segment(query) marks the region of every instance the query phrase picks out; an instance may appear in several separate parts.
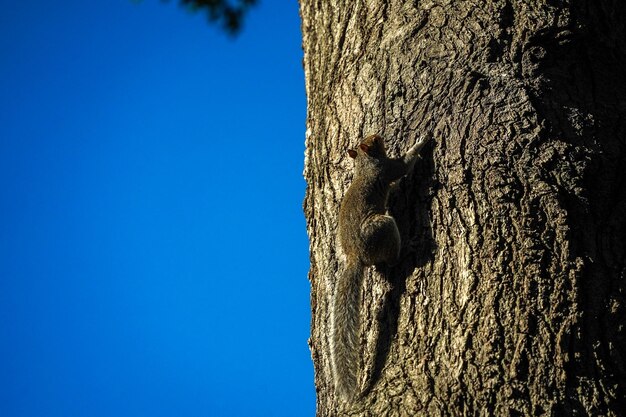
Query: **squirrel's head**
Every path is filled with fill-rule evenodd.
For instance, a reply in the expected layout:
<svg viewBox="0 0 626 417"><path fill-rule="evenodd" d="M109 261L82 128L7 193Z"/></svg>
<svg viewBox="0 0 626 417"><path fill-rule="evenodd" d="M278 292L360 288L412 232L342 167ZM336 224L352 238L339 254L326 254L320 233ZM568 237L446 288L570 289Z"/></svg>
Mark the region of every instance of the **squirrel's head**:
<svg viewBox="0 0 626 417"><path fill-rule="evenodd" d="M376 134L374 134L365 138L363 142L358 146L356 150L352 149L347 150L351 158L356 158L359 154L373 158L382 158L386 157L386 153L383 138Z"/></svg>

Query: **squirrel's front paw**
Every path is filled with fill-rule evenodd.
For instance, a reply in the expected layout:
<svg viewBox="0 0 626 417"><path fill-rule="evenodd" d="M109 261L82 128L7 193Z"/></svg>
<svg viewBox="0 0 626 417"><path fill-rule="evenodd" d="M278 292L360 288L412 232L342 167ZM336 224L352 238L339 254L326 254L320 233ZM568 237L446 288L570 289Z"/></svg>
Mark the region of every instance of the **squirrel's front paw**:
<svg viewBox="0 0 626 417"><path fill-rule="evenodd" d="M411 150L411 153L418 153L425 144L432 138L432 134L428 133L430 134L421 135L413 146Z"/></svg>
<svg viewBox="0 0 626 417"><path fill-rule="evenodd" d="M421 135L418 139L415 145L422 146L429 141L432 137L432 133L426 133L428 134Z"/></svg>

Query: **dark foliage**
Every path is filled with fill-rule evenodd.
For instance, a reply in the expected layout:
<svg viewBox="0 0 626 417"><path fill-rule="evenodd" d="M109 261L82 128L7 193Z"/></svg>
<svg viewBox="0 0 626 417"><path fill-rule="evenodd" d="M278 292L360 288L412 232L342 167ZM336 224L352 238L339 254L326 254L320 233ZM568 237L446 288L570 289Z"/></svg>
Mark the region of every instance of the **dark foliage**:
<svg viewBox="0 0 626 417"><path fill-rule="evenodd" d="M220 24L229 34L234 35L238 33L242 27L244 15L250 7L256 4L256 0L237 0L233 1L223 0L181 0L181 4L195 11L202 11L206 12L209 21Z"/></svg>

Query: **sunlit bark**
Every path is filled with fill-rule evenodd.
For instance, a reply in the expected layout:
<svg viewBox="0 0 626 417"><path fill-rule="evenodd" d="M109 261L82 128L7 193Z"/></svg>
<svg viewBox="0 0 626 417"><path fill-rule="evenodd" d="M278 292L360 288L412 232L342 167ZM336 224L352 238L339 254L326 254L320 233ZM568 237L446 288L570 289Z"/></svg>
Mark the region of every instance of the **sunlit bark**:
<svg viewBox="0 0 626 417"><path fill-rule="evenodd" d="M308 186L305 202L311 253L312 323L310 344L315 367L318 416L552 416L618 416L626 414L625 326L626 156L626 10L622 0L570 1L483 0L469 1L301 0L304 59L308 104L305 174ZM336 239L338 206L352 176L351 161L345 151L369 133L379 133L386 139L391 157L406 151L421 132L434 132L434 140L424 150L412 176L403 179L390 199L390 211L396 217L405 247L403 262L387 271L369 271L363 293L361 386L368 389L362 400L343 406L335 395L331 375L329 344L329 309L335 281L343 261Z"/></svg>

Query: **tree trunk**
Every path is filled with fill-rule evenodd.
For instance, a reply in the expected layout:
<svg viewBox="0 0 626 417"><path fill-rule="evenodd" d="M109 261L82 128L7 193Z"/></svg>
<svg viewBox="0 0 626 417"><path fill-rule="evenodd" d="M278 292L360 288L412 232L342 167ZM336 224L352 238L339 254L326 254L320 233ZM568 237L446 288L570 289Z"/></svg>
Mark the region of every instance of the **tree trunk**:
<svg viewBox="0 0 626 417"><path fill-rule="evenodd" d="M469 1L301 0L304 61L308 102L305 173L308 186L304 205L310 239L312 324L310 344L314 363L318 416L626 416L626 297L626 152L626 7L623 0L481 0ZM434 140L424 149L413 174L402 180L390 199L389 209L398 222L404 246L402 262L384 272L369 267L364 283L361 316L359 383L365 394L354 402L344 404L334 392L329 346L330 307L337 277L344 265L337 239L338 207L352 176L352 162L345 152L371 132L384 136L391 157L406 152L421 133L433 132Z"/></svg>

